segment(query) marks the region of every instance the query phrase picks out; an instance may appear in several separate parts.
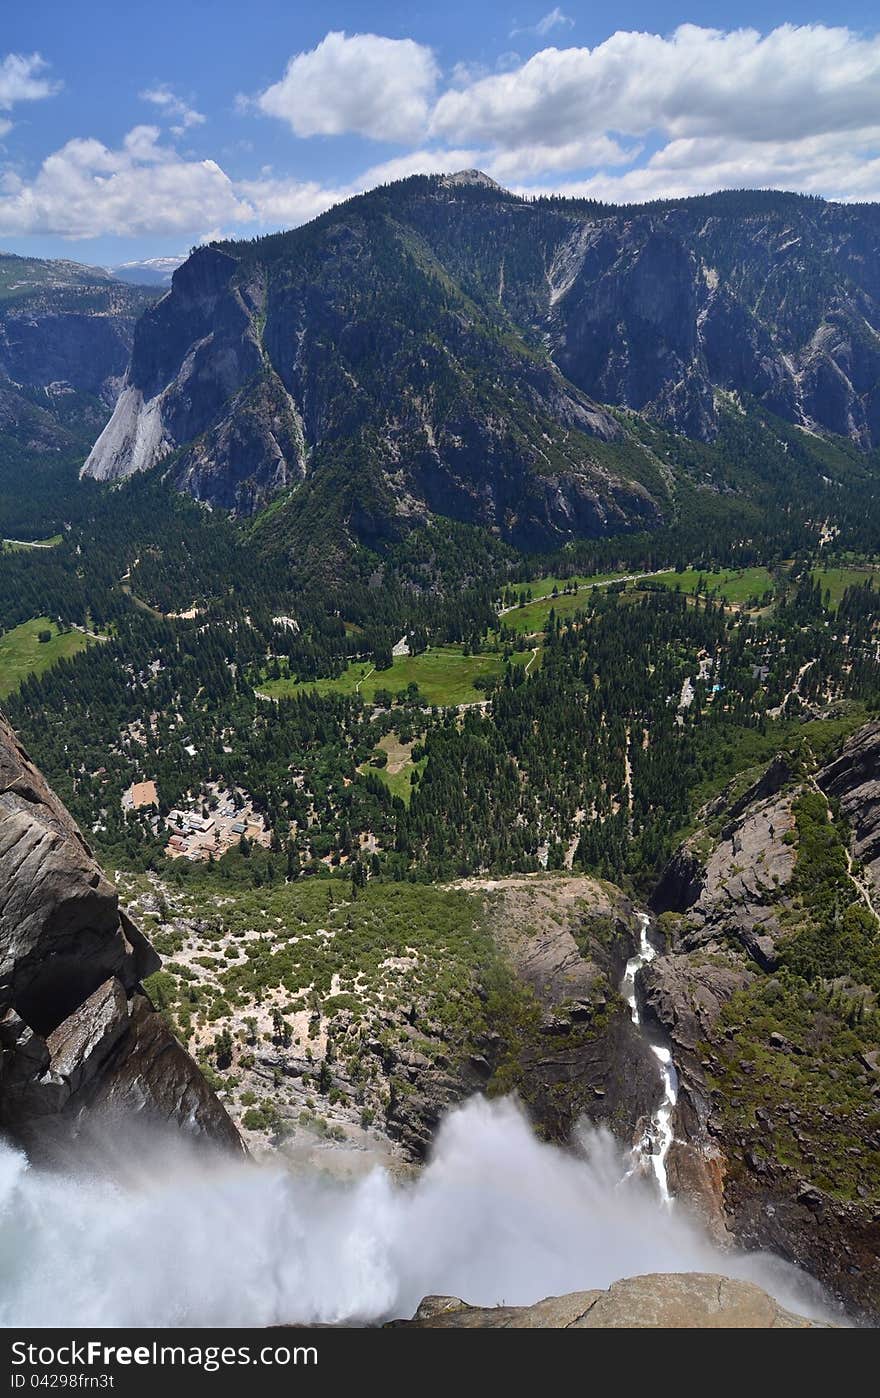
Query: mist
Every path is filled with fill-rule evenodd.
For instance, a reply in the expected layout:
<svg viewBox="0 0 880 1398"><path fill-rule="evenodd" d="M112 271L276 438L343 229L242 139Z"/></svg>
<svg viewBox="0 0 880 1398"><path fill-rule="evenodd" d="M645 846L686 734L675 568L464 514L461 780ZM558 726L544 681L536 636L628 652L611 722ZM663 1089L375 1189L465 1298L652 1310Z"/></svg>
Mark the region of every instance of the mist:
<svg viewBox="0 0 880 1398"><path fill-rule="evenodd" d="M652 1179L625 1175L629 1163L609 1134L584 1127L572 1151L538 1142L516 1101L475 1098L450 1113L441 1125L430 1161L414 1181L402 1183L378 1166L356 1180L340 1182L315 1171L294 1173L286 1164L260 1165L201 1154L177 1137L151 1137L117 1126L103 1144L109 1169L84 1168L65 1176L35 1169L17 1149L0 1145L0 1322L5 1326L245 1326L319 1322L365 1324L411 1315L424 1294L454 1294L476 1304L528 1304L550 1294L607 1286L618 1278L651 1272L707 1270L756 1281L792 1308L814 1316L823 1314L817 1284L775 1258L719 1251L680 1205L664 1206Z"/></svg>

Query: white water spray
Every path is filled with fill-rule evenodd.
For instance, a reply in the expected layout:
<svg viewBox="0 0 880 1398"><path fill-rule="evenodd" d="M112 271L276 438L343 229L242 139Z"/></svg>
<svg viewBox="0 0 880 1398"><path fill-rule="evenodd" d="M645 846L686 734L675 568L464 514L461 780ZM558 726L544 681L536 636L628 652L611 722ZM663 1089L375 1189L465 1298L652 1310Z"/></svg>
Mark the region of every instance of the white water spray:
<svg viewBox="0 0 880 1398"><path fill-rule="evenodd" d="M368 1323L411 1314L424 1294L450 1293L482 1305L530 1303L546 1295L607 1286L619 1278L652 1272L707 1271L754 1279L793 1309L818 1314L818 1303L810 1280L771 1258L723 1253L713 1247L685 1211L659 1208L654 1183L636 1174L621 1187L622 1153L608 1133L583 1128L576 1152L540 1143L516 1103L475 1098L445 1117L430 1162L413 1183L400 1184L378 1167L354 1182L340 1183L324 1176L196 1153L178 1138L147 1138L117 1125L100 1146L113 1174L49 1175L30 1166L18 1151L0 1145L0 1326L245 1326L313 1322Z"/></svg>
<svg viewBox="0 0 880 1398"><path fill-rule="evenodd" d="M632 1169L648 1165L654 1174L663 1202L668 1206L671 1202L667 1177L666 1160L674 1138L672 1119L678 1096L678 1079L670 1050L664 1046L651 1044L651 1050L659 1062L662 1087L662 1096L645 1137L632 1149L636 1159ZM641 1026L636 981L638 974L657 954L648 934L650 920L647 914L638 914L640 928L639 935L639 950L627 963L621 991L630 1007L633 1024Z"/></svg>

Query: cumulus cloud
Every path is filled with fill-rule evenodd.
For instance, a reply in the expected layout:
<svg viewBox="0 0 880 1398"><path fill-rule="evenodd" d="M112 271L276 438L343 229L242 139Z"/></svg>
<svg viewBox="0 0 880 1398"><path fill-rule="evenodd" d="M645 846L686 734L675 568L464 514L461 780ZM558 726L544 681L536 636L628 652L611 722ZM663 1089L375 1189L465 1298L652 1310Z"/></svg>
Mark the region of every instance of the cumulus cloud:
<svg viewBox="0 0 880 1398"><path fill-rule="evenodd" d="M176 135L181 135L189 128L206 123L206 117L174 93L167 84L161 84L156 87L144 90L139 95L140 99L157 107L161 113L172 121L171 131Z"/></svg>
<svg viewBox="0 0 880 1398"><path fill-rule="evenodd" d="M283 78L253 99L259 111L286 121L297 136L336 135L349 132L380 140L403 142L418 138L425 126L439 73L431 49L410 39L395 40L371 34L349 34L332 31L313 49L291 58Z"/></svg>
<svg viewBox="0 0 880 1398"><path fill-rule="evenodd" d="M26 55L11 53L0 59L0 111L9 111L18 103L43 99L52 95L58 90L60 85L46 77L47 62L37 53ZM13 122L6 118L0 118L0 140L12 129Z"/></svg>
<svg viewBox="0 0 880 1398"><path fill-rule="evenodd" d="M440 138L512 148L582 139L589 133L618 132L641 137L654 130L675 137L717 134L749 140L796 139L828 130L857 129L874 122L880 103L880 37L863 37L843 28L784 25L764 36L752 29L724 32L688 24L679 27L671 36L618 32L596 48L545 48L513 72L488 76L468 87L445 92L434 107L431 129Z"/></svg>
<svg viewBox="0 0 880 1398"><path fill-rule="evenodd" d="M240 193L246 200L251 211L250 220L262 228L279 228L297 226L315 217L340 200L360 191L355 189L335 188L323 185L319 182L262 175L257 179L241 181L237 187Z"/></svg>
<svg viewBox="0 0 880 1398"><path fill-rule="evenodd" d="M75 138L45 159L33 180L26 181L11 171L0 178L0 232L9 235L37 233L76 238L153 233L189 232L215 225L253 221L254 208L236 190L231 180L213 160L185 160L170 146L161 144L159 128L141 125L129 132L120 148L112 149L95 139Z"/></svg>
<svg viewBox="0 0 880 1398"><path fill-rule="evenodd" d="M654 198L686 196L724 188L780 188L815 194L843 201L880 200L880 127L855 134L841 133L786 143L731 141L724 137L684 138L669 142L643 165L618 174L603 170L579 180L519 184L518 192L532 194L563 194L571 197L596 198L612 202L643 202Z"/></svg>
<svg viewBox="0 0 880 1398"><path fill-rule="evenodd" d="M49 64L36 52L29 55L11 53L0 59L0 110L9 110L17 103L46 98L58 91L59 84L51 80L45 74Z"/></svg>
<svg viewBox="0 0 880 1398"><path fill-rule="evenodd" d="M48 233L75 238L109 235L247 233L302 223L341 199L413 173L435 173L476 166L519 193L562 193L625 202L744 186L791 188L839 199L880 199L880 38L822 25L782 26L763 36L752 30L726 32L684 24L670 36L618 32L593 49L548 47L508 71L453 68L442 85L431 50L413 41L332 32L313 49L292 58L282 79L249 102L249 108L278 116L300 137L353 132L404 148L370 166L355 179L303 179L283 168L264 168L249 178L232 179L216 161L187 158L154 125L138 125L117 148L77 137L46 158L32 178L0 166L0 234ZM43 61L35 56L0 61L0 108L50 91ZM205 119L164 83L140 93L181 135ZM9 126L0 115L0 139Z"/></svg>

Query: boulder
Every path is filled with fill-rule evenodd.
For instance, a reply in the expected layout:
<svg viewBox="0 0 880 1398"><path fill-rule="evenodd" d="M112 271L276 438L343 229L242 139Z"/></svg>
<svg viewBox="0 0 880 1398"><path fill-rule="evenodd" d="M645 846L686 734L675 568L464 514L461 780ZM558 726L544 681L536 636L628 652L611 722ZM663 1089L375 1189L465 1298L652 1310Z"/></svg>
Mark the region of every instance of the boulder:
<svg viewBox="0 0 880 1398"><path fill-rule="evenodd" d="M483 1308L471 1306L456 1297L425 1297L412 1320L391 1322L394 1327L429 1328L666 1328L830 1328L829 1324L792 1313L756 1284L712 1274L687 1273L648 1275L614 1282L607 1290L593 1290L546 1298L530 1306Z"/></svg>

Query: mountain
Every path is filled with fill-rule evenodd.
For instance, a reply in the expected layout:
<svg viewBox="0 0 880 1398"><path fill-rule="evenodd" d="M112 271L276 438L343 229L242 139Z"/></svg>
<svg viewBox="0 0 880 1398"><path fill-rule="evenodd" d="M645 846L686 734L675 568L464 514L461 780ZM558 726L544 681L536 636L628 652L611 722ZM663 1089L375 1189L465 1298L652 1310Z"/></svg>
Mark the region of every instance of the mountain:
<svg viewBox="0 0 880 1398"><path fill-rule="evenodd" d="M14 444L24 458L76 448L95 435L113 406L129 359L136 320L156 296L151 290L125 285L100 269L71 262L34 259L0 253L0 441L6 437L9 451Z"/></svg>
<svg viewBox="0 0 880 1398"><path fill-rule="evenodd" d="M85 474L112 481L164 461L177 487L213 505L248 514L280 491L294 489L295 513L334 510L351 534L369 542L397 536L433 513L492 528L514 544L532 547L662 523L673 515L678 463L661 459L645 439L642 423L711 444L731 412L755 409L811 432L833 433L867 451L880 442L880 209L769 192L731 193L627 208L560 199L522 200L474 171L450 177L414 177L341 204L305 227L246 243L219 243L197 250L174 275L171 292L139 321L123 394L86 463Z"/></svg>
<svg viewBox="0 0 880 1398"><path fill-rule="evenodd" d="M70 392L90 393L111 408L131 352L134 326L142 311L156 299L156 293L145 287L131 287L98 268L65 261L46 261L0 253L0 381L6 394L17 391L31 395L37 403L41 391L49 401Z"/></svg>
<svg viewBox="0 0 880 1398"><path fill-rule="evenodd" d="M110 269L112 276L118 280L141 286L155 286L167 289L170 285L174 271L185 261L185 256L161 256L120 264Z"/></svg>
<svg viewBox="0 0 880 1398"><path fill-rule="evenodd" d="M0 533L17 537L42 538L83 515L90 501L78 484L77 471L112 410L129 360L136 320L158 293L147 288L125 285L101 269L72 262L36 259L0 254Z"/></svg>
<svg viewBox="0 0 880 1398"><path fill-rule="evenodd" d="M141 982L161 966L153 947L119 907L118 895L95 862L76 825L24 752L4 718L0 716L0 1105L4 1133L40 1159L68 1149L95 1113L130 1111L155 1122L167 1122L190 1134L240 1152L239 1137L220 1103L194 1063L154 1010Z"/></svg>

